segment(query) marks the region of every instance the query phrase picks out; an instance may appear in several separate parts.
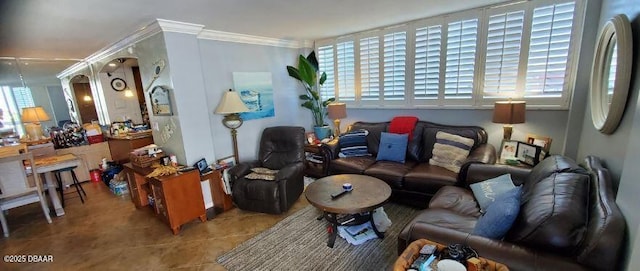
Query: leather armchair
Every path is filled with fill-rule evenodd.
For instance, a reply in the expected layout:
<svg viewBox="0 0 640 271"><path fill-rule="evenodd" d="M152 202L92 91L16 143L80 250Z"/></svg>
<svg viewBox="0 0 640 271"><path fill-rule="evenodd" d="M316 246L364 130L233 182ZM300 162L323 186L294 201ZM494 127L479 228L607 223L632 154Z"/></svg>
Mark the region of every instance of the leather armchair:
<svg viewBox="0 0 640 271"><path fill-rule="evenodd" d="M279 126L267 128L263 131L261 138L258 159L254 161L240 163L229 171L231 180L233 202L240 209L251 211L275 214L286 212L300 196L304 188L304 146L305 142L304 127ZM251 172L251 168L262 167L278 170L274 181L251 179L244 178Z"/></svg>

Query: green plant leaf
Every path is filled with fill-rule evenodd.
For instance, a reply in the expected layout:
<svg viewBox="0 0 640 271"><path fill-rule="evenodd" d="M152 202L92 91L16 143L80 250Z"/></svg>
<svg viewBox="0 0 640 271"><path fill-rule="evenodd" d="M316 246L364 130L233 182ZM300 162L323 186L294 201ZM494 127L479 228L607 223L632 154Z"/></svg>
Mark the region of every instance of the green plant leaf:
<svg viewBox="0 0 640 271"><path fill-rule="evenodd" d="M300 94L299 99L304 100L312 100L310 99L312 98L307 95L301 95Z"/></svg>
<svg viewBox="0 0 640 271"><path fill-rule="evenodd" d="M311 90L309 91L312 96L313 100L317 100L316 101L320 100L320 97L318 92L313 90Z"/></svg>
<svg viewBox="0 0 640 271"><path fill-rule="evenodd" d="M302 81L306 83L310 86L314 86L316 83L316 73L311 63L305 58L301 55L300 55L299 59L298 68L300 75Z"/></svg>
<svg viewBox="0 0 640 271"><path fill-rule="evenodd" d="M319 84L322 86L326 80L327 78L326 72L322 72L321 76L319 80Z"/></svg>
<svg viewBox="0 0 640 271"><path fill-rule="evenodd" d="M323 107L327 107L328 105L329 104L335 101L335 98L330 98L326 100L322 103L323 105Z"/></svg>
<svg viewBox="0 0 640 271"><path fill-rule="evenodd" d="M294 67L290 66L287 66L287 70L289 75L290 76L298 80L302 81L300 74L300 71Z"/></svg>
<svg viewBox="0 0 640 271"><path fill-rule="evenodd" d="M313 67L316 72L320 71L319 70L319 64L316 56L315 51L312 51L306 58Z"/></svg>
<svg viewBox="0 0 640 271"><path fill-rule="evenodd" d="M302 103L301 106L310 109L308 110L313 110L313 103L310 101L309 101Z"/></svg>

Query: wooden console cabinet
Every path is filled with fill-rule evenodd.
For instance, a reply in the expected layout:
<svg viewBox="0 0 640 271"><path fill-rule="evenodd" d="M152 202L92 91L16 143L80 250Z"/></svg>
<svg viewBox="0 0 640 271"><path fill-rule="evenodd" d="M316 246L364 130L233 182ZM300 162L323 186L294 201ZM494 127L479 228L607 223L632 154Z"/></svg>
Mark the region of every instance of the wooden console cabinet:
<svg viewBox="0 0 640 271"><path fill-rule="evenodd" d="M112 160L120 164L127 163L130 161L129 156L130 152L138 148L146 146L154 143L153 138L149 133L145 135L120 137L107 136L110 151Z"/></svg>
<svg viewBox="0 0 640 271"><path fill-rule="evenodd" d="M200 185L200 176L197 170L160 177L146 178L145 176L153 170L150 168L139 168L128 163L124 165L128 182L131 200L138 209L144 206L152 205L154 212L158 218L169 225L174 235L179 233L180 226L197 218L204 222L206 221L206 217L202 192Z"/></svg>
<svg viewBox="0 0 640 271"><path fill-rule="evenodd" d="M231 196L224 192L222 177L222 170L212 170L212 171L201 176L201 181L208 181L211 192L211 195L213 199L213 203L214 215L230 210L233 206L232 200Z"/></svg>

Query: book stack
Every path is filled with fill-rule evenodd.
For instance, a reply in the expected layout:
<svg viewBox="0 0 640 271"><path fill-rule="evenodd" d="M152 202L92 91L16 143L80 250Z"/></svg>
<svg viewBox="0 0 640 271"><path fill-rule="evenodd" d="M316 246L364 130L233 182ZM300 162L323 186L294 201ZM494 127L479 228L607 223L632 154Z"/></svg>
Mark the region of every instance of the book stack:
<svg viewBox="0 0 640 271"><path fill-rule="evenodd" d="M377 238L377 236L372 227L370 222L359 225L351 226L338 226L338 231L339 235L343 238L349 243L353 245L359 245L369 240Z"/></svg>

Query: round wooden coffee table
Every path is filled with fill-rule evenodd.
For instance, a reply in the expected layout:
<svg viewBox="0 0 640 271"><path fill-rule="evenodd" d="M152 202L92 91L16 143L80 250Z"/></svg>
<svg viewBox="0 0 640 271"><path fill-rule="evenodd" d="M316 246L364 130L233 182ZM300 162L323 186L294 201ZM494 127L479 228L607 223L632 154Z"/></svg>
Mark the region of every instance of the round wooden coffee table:
<svg viewBox="0 0 640 271"><path fill-rule="evenodd" d="M337 234L337 225L349 226L362 224L371 221L372 228L379 238L383 238L385 236L378 231L373 220L372 211L381 206L391 197L391 188L383 181L371 176L351 174L342 174L325 177L317 180L312 183L306 188L305 195L310 204L323 211L323 216L318 219L324 218L330 223L328 246L333 248ZM353 190L335 199L331 196L343 192L343 183L352 183Z"/></svg>

